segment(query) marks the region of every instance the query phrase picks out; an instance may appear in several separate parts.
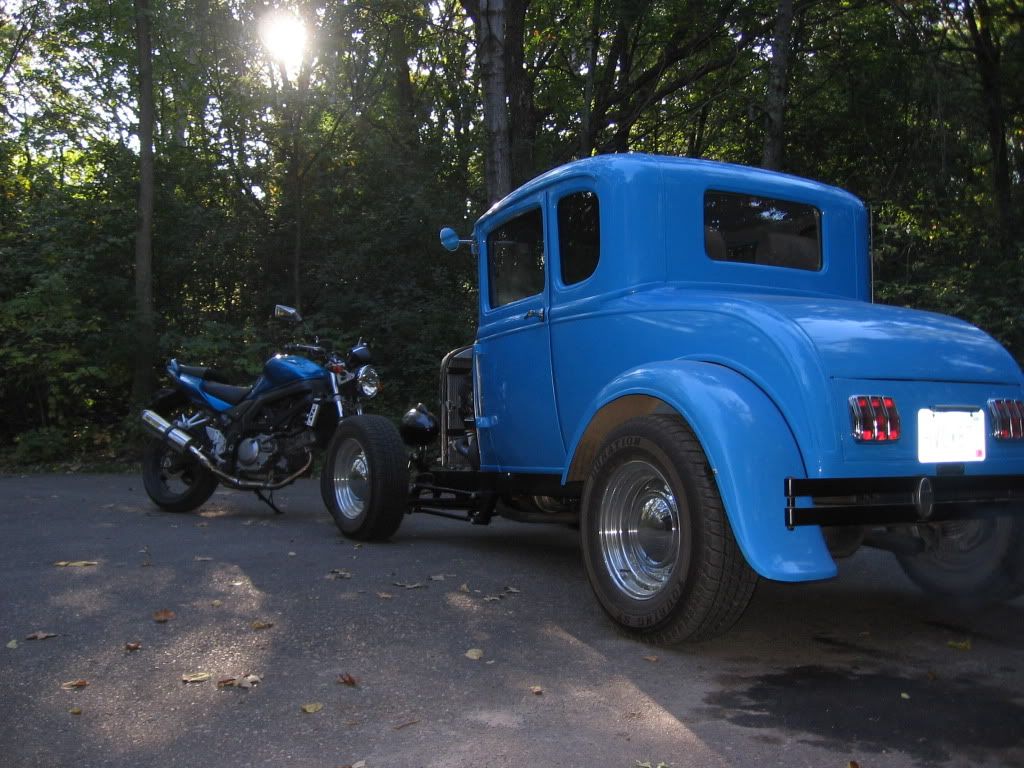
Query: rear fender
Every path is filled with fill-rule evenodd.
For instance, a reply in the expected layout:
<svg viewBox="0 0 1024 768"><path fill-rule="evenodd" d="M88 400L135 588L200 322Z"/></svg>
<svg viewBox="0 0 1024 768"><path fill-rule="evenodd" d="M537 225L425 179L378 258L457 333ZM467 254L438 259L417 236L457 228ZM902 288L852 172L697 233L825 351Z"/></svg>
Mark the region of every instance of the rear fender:
<svg viewBox="0 0 1024 768"><path fill-rule="evenodd" d="M789 427L776 405L753 382L731 369L716 364L676 360L645 365L622 374L606 386L594 400L571 443L570 462L563 475L563 482L585 480L594 456L605 436L626 419L649 413L677 413L685 420L701 443L713 473L734 535L750 566L762 576L778 581L803 581L835 577L837 570L818 527L801 527L790 531L785 528L783 484L786 477L806 477L805 464Z"/></svg>

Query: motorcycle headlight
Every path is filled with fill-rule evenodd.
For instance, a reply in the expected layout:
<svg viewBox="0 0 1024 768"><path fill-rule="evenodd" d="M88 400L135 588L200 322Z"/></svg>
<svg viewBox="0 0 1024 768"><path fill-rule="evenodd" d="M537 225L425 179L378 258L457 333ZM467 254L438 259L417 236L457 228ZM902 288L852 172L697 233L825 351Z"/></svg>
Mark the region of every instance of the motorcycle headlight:
<svg viewBox="0 0 1024 768"><path fill-rule="evenodd" d="M357 388L362 395L367 398L373 398L378 394L380 387L380 380L377 372L371 365L365 365L358 369L356 376L356 384Z"/></svg>

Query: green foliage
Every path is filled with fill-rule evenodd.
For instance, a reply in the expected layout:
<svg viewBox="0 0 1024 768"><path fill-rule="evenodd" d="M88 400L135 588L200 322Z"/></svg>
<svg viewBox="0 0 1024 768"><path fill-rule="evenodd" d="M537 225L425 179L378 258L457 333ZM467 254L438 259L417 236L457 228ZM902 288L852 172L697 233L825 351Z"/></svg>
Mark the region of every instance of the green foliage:
<svg viewBox="0 0 1024 768"><path fill-rule="evenodd" d="M472 25L458 0L294 4L309 27L312 43L299 70L286 76L262 49L257 29L262 5L173 0L153 10L157 104L154 281L160 358L215 365L246 382L295 330L268 318L274 303L299 303L310 328L341 350L366 336L385 381L377 411L396 417L415 400L434 401L440 356L472 339L476 317L475 266L469 252L445 253L435 239L443 224L467 233L487 204L482 179L484 137ZM137 167L133 9L129 0L25 0L0 21L0 207L0 440L14 462L35 463L124 454L135 419L127 409L132 376L133 272ZM992 90L972 52L964 2L812 2L797 2L786 117L786 170L850 188L872 206L877 299L952 313L979 324L1024 358L1024 229L999 225L989 113ZM585 153L621 149L692 155L755 164L761 160L764 102L775 1L672 0L653 2L530 0L524 8L514 119L518 179ZM1021 210L1024 170L1024 32L1009 3L988 0L1008 152L1011 203Z"/></svg>

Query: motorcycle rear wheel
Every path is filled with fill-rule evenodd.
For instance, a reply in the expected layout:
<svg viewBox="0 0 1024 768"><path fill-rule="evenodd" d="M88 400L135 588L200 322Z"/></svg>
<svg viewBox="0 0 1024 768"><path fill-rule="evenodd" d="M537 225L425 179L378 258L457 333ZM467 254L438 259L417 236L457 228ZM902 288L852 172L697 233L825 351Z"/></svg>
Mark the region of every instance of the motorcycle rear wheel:
<svg viewBox="0 0 1024 768"><path fill-rule="evenodd" d="M154 439L147 444L142 458L142 472L144 487L151 500L162 509L169 512L182 513L194 510L207 501L218 485L217 478L191 458L175 452L162 440Z"/></svg>

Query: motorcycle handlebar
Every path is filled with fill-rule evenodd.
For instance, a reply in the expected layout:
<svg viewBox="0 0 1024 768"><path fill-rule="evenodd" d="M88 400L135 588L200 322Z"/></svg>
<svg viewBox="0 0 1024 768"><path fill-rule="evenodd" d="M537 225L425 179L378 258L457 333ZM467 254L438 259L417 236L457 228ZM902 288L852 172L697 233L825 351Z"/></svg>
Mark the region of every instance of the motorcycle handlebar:
<svg viewBox="0 0 1024 768"><path fill-rule="evenodd" d="M284 344L284 350L287 352L301 352L317 356L323 356L327 354L327 352L323 347L312 345L293 343Z"/></svg>

